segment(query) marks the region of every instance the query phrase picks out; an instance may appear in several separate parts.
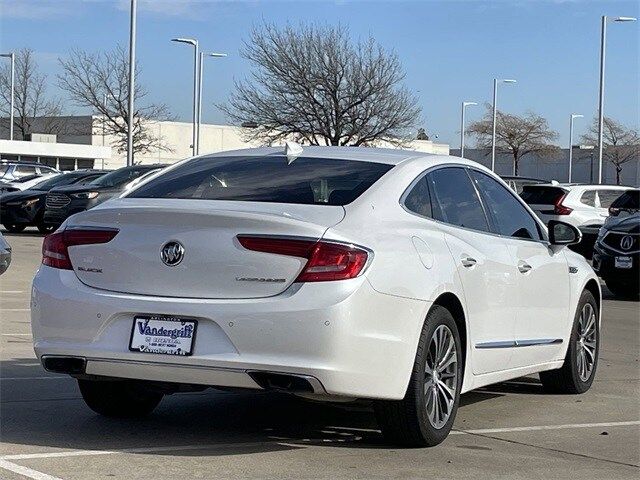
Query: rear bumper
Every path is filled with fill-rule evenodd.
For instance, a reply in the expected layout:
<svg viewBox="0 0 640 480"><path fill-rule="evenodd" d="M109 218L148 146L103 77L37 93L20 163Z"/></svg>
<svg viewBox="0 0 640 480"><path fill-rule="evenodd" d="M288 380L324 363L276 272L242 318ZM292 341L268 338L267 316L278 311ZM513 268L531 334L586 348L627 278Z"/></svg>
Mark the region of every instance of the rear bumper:
<svg viewBox="0 0 640 480"><path fill-rule="evenodd" d="M35 351L39 358L46 355L79 357L85 359L87 374L181 383L252 388L261 388L250 374L255 371L307 376L318 380L320 393L347 397L399 399L404 396L413 364L420 330L429 306L428 302L385 295L374 291L365 276L346 281L295 285L279 296L259 299L225 300L171 298L123 294L95 289L82 284L73 272L42 266L35 277L32 292L32 325ZM192 357L180 357L131 352L128 347L134 315L143 313L190 317L198 320L198 328Z"/></svg>

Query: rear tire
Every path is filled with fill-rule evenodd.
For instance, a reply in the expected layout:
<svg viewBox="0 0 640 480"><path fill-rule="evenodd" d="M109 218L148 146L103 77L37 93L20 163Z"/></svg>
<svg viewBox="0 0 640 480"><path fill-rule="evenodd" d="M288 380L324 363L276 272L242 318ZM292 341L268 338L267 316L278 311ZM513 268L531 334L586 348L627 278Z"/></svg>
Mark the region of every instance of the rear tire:
<svg viewBox="0 0 640 480"><path fill-rule="evenodd" d="M590 291L584 290L579 301L570 338L567 352L563 366L559 369L541 372L539 376L545 390L550 393L571 394L580 394L586 392L592 385L596 372L599 350L599 312L596 300Z"/></svg>
<svg viewBox="0 0 640 480"><path fill-rule="evenodd" d="M27 225L15 224L3 224L3 226L8 232L13 233L19 233L25 230L26 226Z"/></svg>
<svg viewBox="0 0 640 480"><path fill-rule="evenodd" d="M374 403L376 415L384 436L389 443L413 447L435 446L442 442L449 434L456 416L462 382L463 351L457 326L449 310L436 304L428 314L422 330L411 376L405 397L398 401L378 401Z"/></svg>
<svg viewBox="0 0 640 480"><path fill-rule="evenodd" d="M44 233L49 233L53 231L55 226L42 223L38 223L36 226L39 232Z"/></svg>
<svg viewBox="0 0 640 480"><path fill-rule="evenodd" d="M131 418L146 416L154 410L163 398L163 393L152 391L140 382L125 380L111 380L99 381L78 379L78 384L83 398L88 407L97 413L108 417Z"/></svg>

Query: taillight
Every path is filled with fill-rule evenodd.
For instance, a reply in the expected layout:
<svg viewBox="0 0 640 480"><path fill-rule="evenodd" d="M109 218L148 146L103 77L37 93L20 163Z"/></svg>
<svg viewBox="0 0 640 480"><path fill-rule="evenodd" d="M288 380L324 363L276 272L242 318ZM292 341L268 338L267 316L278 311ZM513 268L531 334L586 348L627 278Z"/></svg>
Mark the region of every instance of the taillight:
<svg viewBox="0 0 640 480"><path fill-rule="evenodd" d="M573 210L573 209L566 206L562 205L562 201L566 198L567 194L565 193L557 199L554 205L554 214L557 215L569 215Z"/></svg>
<svg viewBox="0 0 640 480"><path fill-rule="evenodd" d="M305 258L307 259L307 263L294 282L314 282L340 280L355 278L361 273L367 262L369 253L365 250L353 245L314 240L247 236L239 235L238 240L243 247L249 250Z"/></svg>
<svg viewBox="0 0 640 480"><path fill-rule="evenodd" d="M45 237L42 249L42 264L55 268L71 270L73 269L69 256L68 247L72 246L107 243L117 235L118 230L114 229L71 229L53 233Z"/></svg>

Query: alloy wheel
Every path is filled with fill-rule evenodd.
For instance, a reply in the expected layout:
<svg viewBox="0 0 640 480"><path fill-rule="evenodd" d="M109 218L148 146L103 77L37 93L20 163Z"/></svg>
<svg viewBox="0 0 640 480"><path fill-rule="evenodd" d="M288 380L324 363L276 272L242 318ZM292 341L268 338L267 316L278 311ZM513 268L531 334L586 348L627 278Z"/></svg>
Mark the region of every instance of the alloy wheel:
<svg viewBox="0 0 640 480"><path fill-rule="evenodd" d="M578 324L576 356L576 362L578 374L581 380L585 382L589 379L593 372L596 359L597 342L596 329L596 316L593 307L590 303L586 303L583 307L579 319Z"/></svg>
<svg viewBox="0 0 640 480"><path fill-rule="evenodd" d="M424 393L426 397L426 407L429 420L432 426L437 429L442 428L448 421L453 411L457 387L458 365L456 344L452 331L445 325L439 325L432 334L429 345L425 367Z"/></svg>

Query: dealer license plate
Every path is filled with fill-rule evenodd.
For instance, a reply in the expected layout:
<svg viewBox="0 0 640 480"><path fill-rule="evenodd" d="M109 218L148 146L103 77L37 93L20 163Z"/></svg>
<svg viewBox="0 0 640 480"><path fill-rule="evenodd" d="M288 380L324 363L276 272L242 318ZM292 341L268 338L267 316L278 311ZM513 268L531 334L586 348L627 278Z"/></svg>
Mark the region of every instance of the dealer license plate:
<svg viewBox="0 0 640 480"><path fill-rule="evenodd" d="M183 356L187 356L192 354L197 325L197 321L174 317L146 315L134 317L129 349L136 352Z"/></svg>
<svg viewBox="0 0 640 480"><path fill-rule="evenodd" d="M624 269L628 269L632 268L632 257L626 256L617 256L619 257L615 257L615 264L614 262L616 268Z"/></svg>

